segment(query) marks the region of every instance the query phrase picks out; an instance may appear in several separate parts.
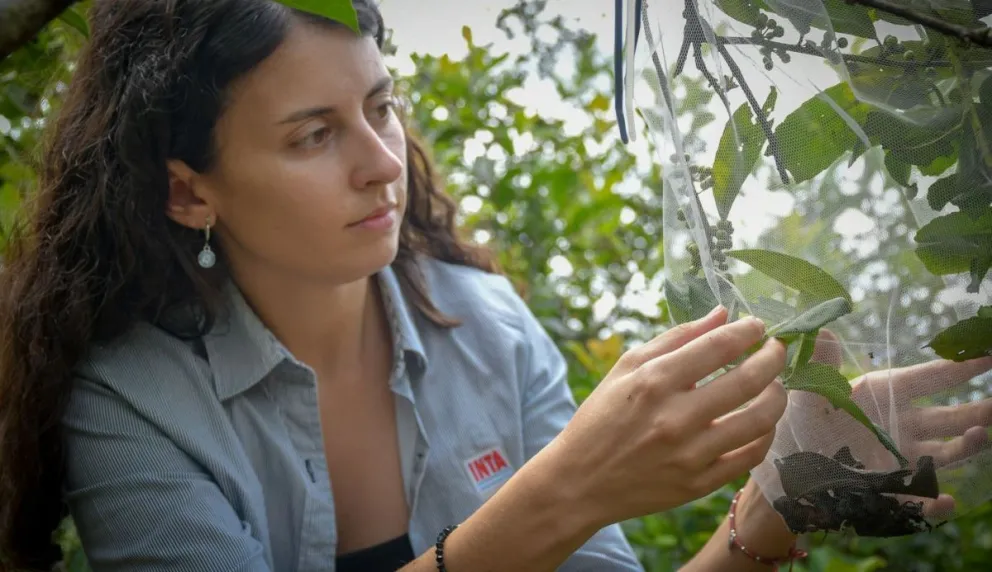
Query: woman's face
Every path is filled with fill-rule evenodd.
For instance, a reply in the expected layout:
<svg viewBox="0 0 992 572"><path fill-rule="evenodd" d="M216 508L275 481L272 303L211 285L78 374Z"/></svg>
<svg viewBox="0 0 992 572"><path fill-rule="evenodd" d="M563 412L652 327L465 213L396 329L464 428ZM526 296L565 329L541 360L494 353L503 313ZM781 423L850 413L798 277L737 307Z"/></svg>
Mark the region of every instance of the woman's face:
<svg viewBox="0 0 992 572"><path fill-rule="evenodd" d="M218 161L208 173L196 174L178 162L170 165L172 180L171 216L186 225L202 229L206 216L215 215L215 231L234 272L272 270L311 281L344 283L368 276L391 263L397 252L400 223L406 206L406 148L403 128L393 108L392 81L373 39L357 37L347 30L296 23L279 49L233 86L226 109L216 127Z"/></svg>

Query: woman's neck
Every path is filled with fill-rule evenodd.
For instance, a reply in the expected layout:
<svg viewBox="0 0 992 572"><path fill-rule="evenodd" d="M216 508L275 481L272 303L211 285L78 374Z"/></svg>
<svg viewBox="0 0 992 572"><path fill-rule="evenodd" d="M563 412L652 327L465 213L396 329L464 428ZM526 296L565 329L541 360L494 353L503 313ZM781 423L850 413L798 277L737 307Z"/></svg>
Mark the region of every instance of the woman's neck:
<svg viewBox="0 0 992 572"><path fill-rule="evenodd" d="M294 356L320 373L331 374L359 369L369 355L381 355L379 345L388 340L388 324L386 320L375 277L364 278L354 282L332 286L311 282L281 280L277 278L266 279L257 275L248 280L239 280L239 285L246 299L263 322Z"/></svg>

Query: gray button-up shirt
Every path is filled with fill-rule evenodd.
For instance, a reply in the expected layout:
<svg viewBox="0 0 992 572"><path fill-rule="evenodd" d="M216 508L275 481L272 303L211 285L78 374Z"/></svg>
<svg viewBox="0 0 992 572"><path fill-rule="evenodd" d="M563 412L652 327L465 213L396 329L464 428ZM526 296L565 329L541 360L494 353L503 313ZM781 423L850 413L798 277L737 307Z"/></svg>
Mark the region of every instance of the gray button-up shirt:
<svg viewBox="0 0 992 572"><path fill-rule="evenodd" d="M271 334L232 285L229 315L201 340L184 341L143 323L112 344L94 349L80 367L65 418L68 471L64 492L94 571L333 572L337 541L333 497L324 453L316 378L312 369L296 359ZM440 310L464 322L452 331L435 327L411 309L389 267L378 275L391 318L396 355L390 386L395 398L405 491L410 512L409 533L416 554L429 550L442 527L465 520L509 477L565 427L575 409L562 355L505 278L429 259L422 263L432 298ZM565 571L642 571L618 524L599 531L559 569Z"/></svg>

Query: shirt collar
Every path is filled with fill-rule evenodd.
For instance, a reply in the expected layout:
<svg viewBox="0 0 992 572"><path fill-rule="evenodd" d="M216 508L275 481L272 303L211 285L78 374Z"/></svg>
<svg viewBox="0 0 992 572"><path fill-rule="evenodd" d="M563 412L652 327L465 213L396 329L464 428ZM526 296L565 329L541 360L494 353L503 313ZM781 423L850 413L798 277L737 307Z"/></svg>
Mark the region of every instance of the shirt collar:
<svg viewBox="0 0 992 572"><path fill-rule="evenodd" d="M217 322L203 340L213 375L216 393L222 401L246 391L263 379L284 360L296 361L292 355L264 324L247 303L241 291L233 282L229 282L224 292L228 310L219 316ZM394 271L390 266L377 273L391 327L391 331L398 356L401 356L412 381L420 380L427 366L427 358L415 319Z"/></svg>
<svg viewBox="0 0 992 572"><path fill-rule="evenodd" d="M260 381L281 362L288 357L289 353L261 321L245 300L241 291L233 282L229 281L224 292L227 308L217 316L217 321L209 333L203 339L213 376L216 392L222 401L245 391Z"/></svg>
<svg viewBox="0 0 992 572"><path fill-rule="evenodd" d="M412 381L419 381L428 367L426 353L414 313L402 291L398 278L392 267L388 267L379 273L379 282L385 304L386 312L391 322L394 344L404 361Z"/></svg>

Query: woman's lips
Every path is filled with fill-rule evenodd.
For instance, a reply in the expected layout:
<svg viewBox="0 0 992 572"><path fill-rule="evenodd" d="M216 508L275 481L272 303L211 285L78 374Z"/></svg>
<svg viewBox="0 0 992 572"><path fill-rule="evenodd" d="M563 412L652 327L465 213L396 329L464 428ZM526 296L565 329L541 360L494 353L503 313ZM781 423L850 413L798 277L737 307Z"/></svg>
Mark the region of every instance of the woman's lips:
<svg viewBox="0 0 992 572"><path fill-rule="evenodd" d="M382 231L392 229L396 222L397 216L397 209L393 206L388 206L377 210L364 219L352 225L354 227L366 230Z"/></svg>

